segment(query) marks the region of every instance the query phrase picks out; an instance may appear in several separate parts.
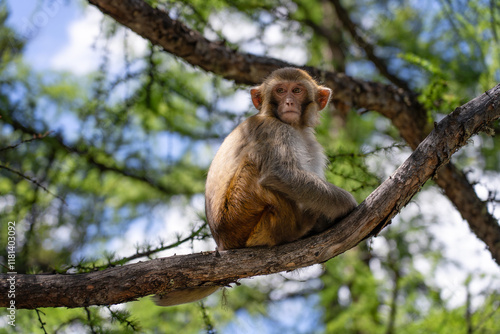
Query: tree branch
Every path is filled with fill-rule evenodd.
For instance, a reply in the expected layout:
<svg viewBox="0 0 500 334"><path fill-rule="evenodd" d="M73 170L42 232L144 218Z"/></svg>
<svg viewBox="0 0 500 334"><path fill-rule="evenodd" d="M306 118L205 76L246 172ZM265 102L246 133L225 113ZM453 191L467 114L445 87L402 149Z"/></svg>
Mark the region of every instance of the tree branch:
<svg viewBox="0 0 500 334"><path fill-rule="evenodd" d="M241 278L287 271L326 261L354 247L374 231L384 227L410 200L421 188L428 179L434 176L439 168L447 164L453 153L466 144L471 136L486 129L489 123L500 118L500 85L462 106L442 120L406 161L362 203L347 217L332 228L322 234L281 246L269 248L252 248L224 251L219 254L214 252L168 257L85 274L69 275L0 275L0 306L9 306L8 291L15 286L16 308L58 307L80 307L92 305L107 305L131 301L146 295L199 286L219 285L224 286Z"/></svg>

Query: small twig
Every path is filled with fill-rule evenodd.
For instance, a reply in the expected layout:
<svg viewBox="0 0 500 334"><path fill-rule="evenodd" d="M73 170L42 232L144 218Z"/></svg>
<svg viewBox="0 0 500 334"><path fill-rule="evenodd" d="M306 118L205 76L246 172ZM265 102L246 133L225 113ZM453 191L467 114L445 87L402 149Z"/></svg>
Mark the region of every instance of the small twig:
<svg viewBox="0 0 500 334"><path fill-rule="evenodd" d="M92 266L74 265L64 270L66 272L71 269L77 269L83 271L95 271L100 270L119 265L123 265L133 260L144 257L148 257L153 254L158 252L177 247L182 244L194 238L199 235L202 230L206 227L207 223L205 222L201 227L194 231L188 236L183 239L180 239L173 243L168 245L159 247L154 249L148 249L142 252L137 251L137 253L128 257L122 258L114 261L108 260L108 264L97 266Z"/></svg>
<svg viewBox="0 0 500 334"><path fill-rule="evenodd" d="M33 138L27 140L23 140L16 144L12 145L2 148L0 148L0 152L15 148L23 144L32 142L33 141L45 138L47 136L53 132L54 131L47 131L47 132L43 134L39 134L33 135Z"/></svg>
<svg viewBox="0 0 500 334"><path fill-rule="evenodd" d="M133 320L129 320L130 314L128 311L113 311L110 306L105 307L107 308L110 313L112 318L117 320L120 324L124 324L135 332L139 332L140 331L140 327L139 327L137 322Z"/></svg>
<svg viewBox="0 0 500 334"><path fill-rule="evenodd" d="M200 309L202 313L203 320L206 327L206 333L209 334L215 334L217 333L215 329L211 319L207 311L203 301L199 302Z"/></svg>
<svg viewBox="0 0 500 334"><path fill-rule="evenodd" d="M393 143L395 144L389 146L383 147L377 147L371 151L370 151L363 153L344 153L332 154L328 154L328 158L330 161L336 159L334 158L347 157L353 158L357 157L364 158L379 152L386 152L395 149L402 149L408 147L408 145L403 143Z"/></svg>
<svg viewBox="0 0 500 334"><path fill-rule="evenodd" d="M43 313L41 314L46 315L42 310L41 312L38 308L36 309L35 310L37 314L38 320L40 324L40 328L42 329L45 334L48 334L45 327L46 323L41 319L40 313Z"/></svg>
<svg viewBox="0 0 500 334"><path fill-rule="evenodd" d="M96 334L97 334L97 332L94 328L92 321L92 316L89 307L84 307L85 310L87 315L88 324L90 328L91 333Z"/></svg>
<svg viewBox="0 0 500 334"><path fill-rule="evenodd" d="M4 165L0 164L0 168L4 169L25 179L31 182L53 196L59 199L65 204L67 205L66 201L61 197L55 194L50 191L44 186L34 179L18 171Z"/></svg>

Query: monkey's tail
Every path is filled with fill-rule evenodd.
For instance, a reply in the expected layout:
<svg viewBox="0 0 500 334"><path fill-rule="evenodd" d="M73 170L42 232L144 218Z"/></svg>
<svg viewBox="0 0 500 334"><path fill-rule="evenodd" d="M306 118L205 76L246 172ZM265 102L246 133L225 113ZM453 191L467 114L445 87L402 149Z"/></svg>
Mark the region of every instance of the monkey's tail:
<svg viewBox="0 0 500 334"><path fill-rule="evenodd" d="M210 295L219 289L219 287L214 286L212 287L208 287L190 288L182 290L174 291L161 295L157 295L153 296L154 302L159 306L171 306L176 305L193 302L197 301Z"/></svg>

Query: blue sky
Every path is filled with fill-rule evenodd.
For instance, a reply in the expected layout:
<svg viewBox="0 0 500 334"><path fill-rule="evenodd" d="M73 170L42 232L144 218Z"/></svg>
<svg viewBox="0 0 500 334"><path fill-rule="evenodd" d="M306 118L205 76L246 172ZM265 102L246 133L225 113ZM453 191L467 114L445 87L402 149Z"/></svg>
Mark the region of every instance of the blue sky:
<svg viewBox="0 0 500 334"><path fill-rule="evenodd" d="M10 15L7 23L23 36L29 38L29 42L26 47L25 57L29 63L38 69L47 69L50 61L57 51L62 49L68 42L68 33L67 29L73 21L84 15L74 2L68 2L61 0L55 0L51 6L44 5L40 6L38 0L24 0L20 1L12 0L7 1L10 11Z"/></svg>
<svg viewBox="0 0 500 334"><path fill-rule="evenodd" d="M63 70L72 72L78 75L84 75L99 68L100 57L104 40L98 38L103 15L94 6L87 6L78 1L53 0L52 2L48 1L29 0L17 1L9 0L8 5L10 9L8 24L21 34L20 35L29 39L24 53L26 61L36 70ZM108 41L111 69L112 73L118 71L122 68L124 51L123 46L123 39L118 36ZM128 32L131 54L140 55L145 51L147 42L133 33ZM87 7L84 11L83 6Z"/></svg>

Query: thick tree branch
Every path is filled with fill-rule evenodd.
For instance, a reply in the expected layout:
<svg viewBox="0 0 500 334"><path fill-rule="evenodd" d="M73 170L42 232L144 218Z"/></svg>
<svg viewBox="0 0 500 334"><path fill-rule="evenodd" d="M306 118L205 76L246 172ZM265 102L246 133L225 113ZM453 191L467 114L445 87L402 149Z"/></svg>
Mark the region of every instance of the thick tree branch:
<svg viewBox="0 0 500 334"><path fill-rule="evenodd" d="M493 121L500 118L500 84L492 89L459 108L442 120L406 161L362 203L347 217L332 228L322 234L281 246L269 248L252 248L226 251L219 253L205 253L170 257L113 268L91 273L74 275L0 275L0 306L8 306L8 292L13 283L15 287L17 308L57 307L79 307L91 305L106 305L131 301L147 295L190 287L214 285L227 285L241 278L292 270L318 263L324 262L350 249L366 238L375 230L384 226L400 211L421 188L428 179L434 176L439 168L447 164L453 153L466 144L471 136L485 129Z"/></svg>

